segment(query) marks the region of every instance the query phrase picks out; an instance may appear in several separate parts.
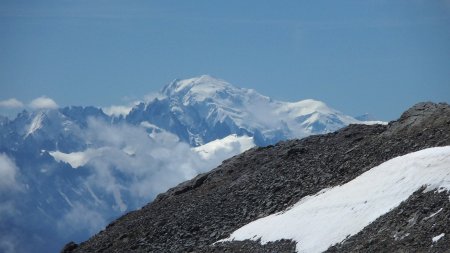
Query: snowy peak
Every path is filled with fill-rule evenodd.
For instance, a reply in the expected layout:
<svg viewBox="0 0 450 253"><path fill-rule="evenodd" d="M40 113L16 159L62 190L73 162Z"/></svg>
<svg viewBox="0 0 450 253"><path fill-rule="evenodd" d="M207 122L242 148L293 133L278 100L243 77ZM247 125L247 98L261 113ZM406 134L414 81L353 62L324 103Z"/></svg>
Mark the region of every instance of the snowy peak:
<svg viewBox="0 0 450 253"><path fill-rule="evenodd" d="M25 136L26 137L32 134L41 128L42 128L44 119L46 118L46 116L44 112L39 112L33 119L31 122L31 123L28 128L27 132Z"/></svg>
<svg viewBox="0 0 450 253"><path fill-rule="evenodd" d="M231 108L240 109L246 101L251 97L263 97L262 95L258 94L252 90L243 88L236 87L226 81L212 77L208 75L202 75L202 76L181 80L176 80L163 88L161 92L163 96L167 97L173 102L171 103L181 104L185 106L193 105L201 103L219 106L223 108Z"/></svg>
<svg viewBox="0 0 450 253"><path fill-rule="evenodd" d="M105 121L109 119L109 116L105 114L102 110L102 109L96 107L90 106L85 107L81 106L68 106L70 107L66 107L59 109L59 112L72 121L76 123L81 127L83 127L83 128L87 126L87 122L89 118L95 118L105 120Z"/></svg>
<svg viewBox="0 0 450 253"><path fill-rule="evenodd" d="M232 85L224 81L225 80L218 79L208 75L200 75L202 76L186 79L182 79L184 80L177 79L172 82L164 87L161 92L162 94L167 96L180 95L184 95L189 92L192 94L211 94L214 92L231 88L235 88Z"/></svg>
<svg viewBox="0 0 450 253"><path fill-rule="evenodd" d="M315 113L319 113L326 114L335 113L339 112L327 106L324 102L312 99L306 99L296 102L289 103L289 102L284 103L284 104L283 108L287 110L287 112L293 116L301 116L310 114Z"/></svg>
<svg viewBox="0 0 450 253"><path fill-rule="evenodd" d="M127 117L127 121L136 124L145 121L157 126L168 130L193 146L198 146L217 139L221 139L231 134L246 135L254 138L256 144L262 146L275 143L281 140L304 137L311 134L319 134L333 131L350 124L364 123L329 107L323 102L311 99L294 102L287 102L277 101L260 94L254 90L236 87L225 81L206 75L197 77L183 80L176 80L164 87L161 92L163 96L146 104L136 105Z"/></svg>

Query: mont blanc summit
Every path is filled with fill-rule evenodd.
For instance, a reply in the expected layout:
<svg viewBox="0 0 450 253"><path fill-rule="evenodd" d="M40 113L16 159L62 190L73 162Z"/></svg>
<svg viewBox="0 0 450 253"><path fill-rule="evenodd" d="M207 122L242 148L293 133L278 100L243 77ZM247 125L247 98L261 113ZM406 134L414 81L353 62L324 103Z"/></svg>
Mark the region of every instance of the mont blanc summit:
<svg viewBox="0 0 450 253"><path fill-rule="evenodd" d="M221 139L231 134L252 136L258 145L266 145L273 144L281 140L334 131L349 124L366 123L375 123L367 121L360 121L329 107L323 102L310 99L294 102L282 102L263 95L252 89L239 88L223 80L206 75L197 77L183 80L175 80L161 89L161 96L147 103L142 103L133 108L127 117L127 121L135 124L139 122L148 121L153 124L174 133L184 141L194 146L198 146L217 139Z"/></svg>

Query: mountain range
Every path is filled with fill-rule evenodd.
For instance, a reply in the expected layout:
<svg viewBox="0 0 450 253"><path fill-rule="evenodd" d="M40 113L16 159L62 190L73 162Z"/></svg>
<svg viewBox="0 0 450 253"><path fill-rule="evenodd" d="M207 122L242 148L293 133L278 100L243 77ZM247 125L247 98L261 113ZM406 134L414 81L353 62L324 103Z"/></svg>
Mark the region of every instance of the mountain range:
<svg viewBox="0 0 450 253"><path fill-rule="evenodd" d="M281 140L303 137L313 134L331 132L349 124L366 123L382 123L378 121L361 121L328 107L325 103L310 99L292 103L277 101L262 95L254 90L235 87L225 81L206 75L198 77L182 80L176 80L165 86L161 91L161 96L147 103L141 103L134 107L126 117L126 121L133 124L137 124L148 121L161 128L176 134L183 141L189 143L193 146L198 146L214 140L221 139L231 134L252 136L258 146L263 146L273 144Z"/></svg>
<svg viewBox="0 0 450 253"><path fill-rule="evenodd" d="M150 101L137 103L127 115L117 116L106 114L101 108L76 106L20 112L15 119L0 117L0 162L2 169L0 184L0 251L27 252L53 252L59 250L64 243L70 240L80 241L97 232L112 220L128 211L137 209L153 199L158 194L179 183L192 178L219 165L222 161L256 146L264 147L285 140L332 132L350 124L372 124L384 122L358 120L329 107L325 103L314 100L304 100L294 103L277 101L249 89L235 87L225 81L205 75L198 77L170 82Z"/></svg>

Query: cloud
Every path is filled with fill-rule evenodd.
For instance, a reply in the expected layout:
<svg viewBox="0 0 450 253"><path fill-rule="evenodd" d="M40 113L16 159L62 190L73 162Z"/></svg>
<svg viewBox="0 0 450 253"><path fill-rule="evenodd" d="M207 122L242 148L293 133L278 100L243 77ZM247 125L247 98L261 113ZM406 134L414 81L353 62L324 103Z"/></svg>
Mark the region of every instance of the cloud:
<svg viewBox="0 0 450 253"><path fill-rule="evenodd" d="M23 192L22 184L18 182L19 170L13 160L12 160L6 155L0 153L0 231L1 231L5 221L9 221L9 222L20 214L20 211L17 207L17 202L20 198L16 195ZM14 244L8 242L11 240L5 240L9 238L0 237L0 252L13 252Z"/></svg>
<svg viewBox="0 0 450 253"><path fill-rule="evenodd" d="M127 210L138 208L152 200L156 195L184 181L192 178L200 173L205 172L219 165L222 160L241 152L241 145L232 145L232 150L227 150L226 155L221 154L219 158L205 159L197 150L193 149L187 144L182 142L174 135L164 131L148 133L145 127L126 124L112 125L101 120L90 118L84 134L85 141L92 145L85 150L66 154L59 151L49 152L56 160L66 162L85 176L82 181L94 196L103 196L101 203L113 203L112 210L110 205L106 208L116 213L122 213ZM99 201L95 201L90 208L99 210L106 207L97 205Z"/></svg>
<svg viewBox="0 0 450 253"><path fill-rule="evenodd" d="M9 253L13 253L22 252L22 250L19 250L20 241L13 235L6 233L7 234L0 235L0 252Z"/></svg>
<svg viewBox="0 0 450 253"><path fill-rule="evenodd" d="M144 95L143 100L138 100L131 98L126 97L122 99L124 100L128 100L130 102L126 105L113 105L105 107L102 107L103 112L109 116L116 116L116 117L128 115L131 110L132 110L134 106L138 105L143 102L149 103L156 99L162 99L166 97L163 94L159 93L149 93L149 94Z"/></svg>
<svg viewBox="0 0 450 253"><path fill-rule="evenodd" d="M165 98L166 96L160 93L156 92L157 93L150 93L145 95L144 98L144 102L148 102L147 103L152 101L156 99L159 99L160 100Z"/></svg>
<svg viewBox="0 0 450 253"><path fill-rule="evenodd" d="M24 107L24 104L20 101L14 98L11 98L6 100L0 101L0 107L11 108L20 108Z"/></svg>
<svg viewBox="0 0 450 253"><path fill-rule="evenodd" d="M108 107L104 107L101 109L105 112L104 113L110 116L117 116L115 117L122 116L126 116L130 112L133 107L133 106L114 105Z"/></svg>
<svg viewBox="0 0 450 253"><path fill-rule="evenodd" d="M73 206L57 223L57 228L63 232L61 233L67 234L71 232L78 232L81 230L87 230L91 234L95 233L104 227L107 223L105 219L101 213L93 209L86 206L79 202L75 202Z"/></svg>
<svg viewBox="0 0 450 253"><path fill-rule="evenodd" d="M101 120L90 118L88 122L88 126L84 132L84 138L87 143L91 143L90 147L85 150L66 154L59 151L49 152L56 160L66 162L86 176L83 180L91 192L98 196L109 196L114 202L113 210L123 212L130 209L138 208L152 199L158 194L184 181L192 178L200 173L205 172L219 165L225 159L242 152L254 145L251 138L229 138L227 143L214 142L202 149L192 149L188 144L181 142L177 136L163 130L149 134L145 127L132 125L124 123L115 126ZM209 154L205 159L205 152Z"/></svg>
<svg viewBox="0 0 450 253"><path fill-rule="evenodd" d="M91 119L88 123L88 127L86 131L86 138L90 143L94 143L97 155L91 156L85 167L91 167L91 174L87 180L92 189L108 193L114 198L117 210L124 211L129 208L135 208L146 203L159 193L183 181L191 178L199 173L211 168L203 159L186 144L179 141L177 137L172 134L165 132L149 135L144 127L138 127L127 124L115 125L110 125L102 121ZM92 149L85 152L92 153Z"/></svg>
<svg viewBox="0 0 450 253"><path fill-rule="evenodd" d="M50 98L43 96L35 99L30 102L29 106L33 109L39 110L40 109L54 109L58 108L58 106L55 101Z"/></svg>
<svg viewBox="0 0 450 253"><path fill-rule="evenodd" d="M15 164L6 154L1 154L0 152L0 192L7 191L13 191L20 190L20 185L17 181L17 178L19 170Z"/></svg>

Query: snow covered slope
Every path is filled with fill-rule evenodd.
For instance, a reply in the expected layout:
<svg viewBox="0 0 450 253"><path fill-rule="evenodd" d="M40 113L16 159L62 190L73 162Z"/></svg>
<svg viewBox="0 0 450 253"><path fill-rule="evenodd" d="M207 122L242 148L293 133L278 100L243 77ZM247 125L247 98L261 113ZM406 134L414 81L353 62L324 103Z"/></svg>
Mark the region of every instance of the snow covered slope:
<svg viewBox="0 0 450 253"><path fill-rule="evenodd" d="M230 237L223 241L249 239L254 240L261 239L262 243L284 239L291 239L297 242L297 252L321 252L326 250L331 246L344 240L349 236L354 235L379 217L396 207L423 186L427 186L426 191L450 191L450 146L425 149L392 159L368 171L351 181L343 185L323 190L315 195L305 197L292 207L284 211L257 220L248 224L232 233Z"/></svg>
<svg viewBox="0 0 450 253"><path fill-rule="evenodd" d="M221 139L231 134L253 136L257 145L263 145L273 144L281 140L303 137L308 135L331 132L349 124L364 123L329 107L325 103L310 99L293 103L277 101L262 95L254 90L236 87L225 81L206 75L202 76L183 80L176 80L163 88L159 97L147 103L141 103L133 108L127 117L127 121L136 124L145 121L167 130L175 134L185 141L194 146L198 146L216 139ZM372 123L383 123L381 122L368 122Z"/></svg>
<svg viewBox="0 0 450 253"><path fill-rule="evenodd" d="M198 147L192 149L197 152L202 158L206 160L212 159L216 159L221 156L223 160L237 154L239 154L255 146L255 144L252 137L244 136L238 136L234 134L226 137L222 139L216 140L213 141Z"/></svg>

